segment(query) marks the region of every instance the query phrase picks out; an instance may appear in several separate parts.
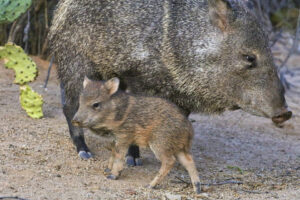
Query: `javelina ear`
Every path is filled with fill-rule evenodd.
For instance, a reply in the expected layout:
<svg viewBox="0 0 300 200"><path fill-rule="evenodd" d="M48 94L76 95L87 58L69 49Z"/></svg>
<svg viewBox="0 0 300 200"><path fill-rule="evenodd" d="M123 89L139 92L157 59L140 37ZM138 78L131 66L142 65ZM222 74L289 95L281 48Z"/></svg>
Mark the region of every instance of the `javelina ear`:
<svg viewBox="0 0 300 200"><path fill-rule="evenodd" d="M209 10L209 17L212 24L218 27L223 32L225 32L229 27L229 22L233 15L233 12L232 7L228 0L208 0Z"/></svg>
<svg viewBox="0 0 300 200"><path fill-rule="evenodd" d="M86 76L84 78L83 85L84 89L87 85L87 84L91 82L91 80Z"/></svg>
<svg viewBox="0 0 300 200"><path fill-rule="evenodd" d="M115 77L116 78L108 79L110 80L106 81L105 86L108 90L109 91L109 95L111 95L117 92L117 91L119 87L120 81L119 79Z"/></svg>

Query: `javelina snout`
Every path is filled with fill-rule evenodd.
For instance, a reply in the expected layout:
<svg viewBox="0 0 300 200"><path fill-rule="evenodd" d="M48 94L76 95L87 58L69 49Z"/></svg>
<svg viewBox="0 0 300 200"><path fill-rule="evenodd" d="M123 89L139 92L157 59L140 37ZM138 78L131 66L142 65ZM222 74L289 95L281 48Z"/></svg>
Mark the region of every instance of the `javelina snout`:
<svg viewBox="0 0 300 200"><path fill-rule="evenodd" d="M280 124L288 120L292 117L292 112L290 111L286 108L282 108L282 109L278 111L278 113L274 116L272 117L272 121L276 124Z"/></svg>

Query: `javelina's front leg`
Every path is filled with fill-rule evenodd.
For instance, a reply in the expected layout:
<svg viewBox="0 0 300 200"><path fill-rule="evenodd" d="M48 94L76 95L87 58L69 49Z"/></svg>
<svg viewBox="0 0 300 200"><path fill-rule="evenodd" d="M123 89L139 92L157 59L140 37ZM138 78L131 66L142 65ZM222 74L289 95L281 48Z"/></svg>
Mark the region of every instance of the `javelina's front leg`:
<svg viewBox="0 0 300 200"><path fill-rule="evenodd" d="M104 172L109 173L112 171L113 164L115 160L115 156L114 152L112 152L110 157L108 161L108 166L104 171Z"/></svg>
<svg viewBox="0 0 300 200"><path fill-rule="evenodd" d="M79 91L66 92L65 83L64 85L61 81L61 97L63 108L63 112L66 118L69 128L70 135L75 146L79 156L83 159L89 159L92 155L89 150L85 142L84 136L82 128L76 127L70 122L73 118L78 109L79 105ZM72 94L73 96L70 95Z"/></svg>
<svg viewBox="0 0 300 200"><path fill-rule="evenodd" d="M115 141L114 141L110 143L106 148L111 151L111 155L108 161L108 166L105 170L106 173L111 172L115 158L115 152L116 154L115 149Z"/></svg>
<svg viewBox="0 0 300 200"><path fill-rule="evenodd" d="M113 179L113 180L117 179L120 175L120 174L124 167L124 158L126 154L127 150L129 146L128 144L124 144L116 143L115 147L112 152L113 158L113 163L112 167L111 174L106 177L109 179Z"/></svg>

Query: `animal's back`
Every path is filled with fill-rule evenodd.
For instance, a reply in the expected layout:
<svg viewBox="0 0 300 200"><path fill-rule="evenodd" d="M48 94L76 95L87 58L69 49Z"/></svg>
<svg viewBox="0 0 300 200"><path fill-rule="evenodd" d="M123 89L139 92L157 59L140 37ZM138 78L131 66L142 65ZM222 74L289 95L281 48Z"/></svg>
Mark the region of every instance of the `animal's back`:
<svg viewBox="0 0 300 200"><path fill-rule="evenodd" d="M151 56L155 56L154 49L159 50L162 37L162 29L161 22L163 15L163 1L156 1L152 0L144 1L134 1L130 0L116 1L92 1L66 0L59 3L50 33L50 39L54 45L54 50L59 51L59 46L63 44L70 47L70 51L75 50L85 55L88 60L100 65L101 70L113 70L126 70L132 64L134 68L139 62L144 62L151 59Z"/></svg>
<svg viewBox="0 0 300 200"><path fill-rule="evenodd" d="M92 66L81 66L86 68L86 73L91 74L95 72L99 72L101 79L107 79L113 76L123 77L124 81L133 85L138 85L131 90L147 91L150 88L155 88L155 93L166 93L166 91L175 90L171 86L172 79L174 79L174 72L170 72L171 68L180 64L175 62L172 56L184 56L184 54L191 54L186 47L192 45L190 40L196 33L203 42L204 38L199 35L206 35L207 28L206 3L202 1L193 1L143 0L101 1L89 0L85 1L75 0L66 0L60 2L50 32L50 45L55 52L58 60L62 60L62 63L66 63L73 57L66 55L71 53L76 55L80 54L85 61L81 62ZM59 68L66 67L62 64ZM178 60L184 61L184 59L178 58Z"/></svg>

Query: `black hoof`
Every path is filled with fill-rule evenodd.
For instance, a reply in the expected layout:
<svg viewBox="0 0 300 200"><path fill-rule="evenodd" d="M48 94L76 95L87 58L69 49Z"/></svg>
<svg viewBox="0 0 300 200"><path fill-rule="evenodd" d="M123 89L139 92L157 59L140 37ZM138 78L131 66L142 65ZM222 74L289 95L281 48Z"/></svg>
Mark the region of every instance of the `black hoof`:
<svg viewBox="0 0 300 200"><path fill-rule="evenodd" d="M196 194L200 194L201 192L201 186L200 182L196 182L195 184L195 188L196 192L195 190Z"/></svg>
<svg viewBox="0 0 300 200"><path fill-rule="evenodd" d="M149 184L148 183L145 187L145 188L152 189L157 189L157 186L152 186Z"/></svg>
<svg viewBox="0 0 300 200"><path fill-rule="evenodd" d="M143 165L142 160L141 158L136 158L135 161L135 165L138 166L142 166Z"/></svg>
<svg viewBox="0 0 300 200"><path fill-rule="evenodd" d="M135 161L133 157L131 156L127 156L126 158L126 162L128 166L135 166Z"/></svg>
<svg viewBox="0 0 300 200"><path fill-rule="evenodd" d="M108 173L112 171L108 168L107 168L103 171L106 173Z"/></svg>
<svg viewBox="0 0 300 200"><path fill-rule="evenodd" d="M135 158L131 156L127 156L126 158L126 162L128 166L142 166L142 162L141 158Z"/></svg>
<svg viewBox="0 0 300 200"><path fill-rule="evenodd" d="M92 157L92 154L89 152L83 151L79 151L78 156L79 154L79 157L85 160L86 160Z"/></svg>
<svg viewBox="0 0 300 200"><path fill-rule="evenodd" d="M107 179L116 180L117 178L115 175L111 174L112 175L108 175L107 178Z"/></svg>

